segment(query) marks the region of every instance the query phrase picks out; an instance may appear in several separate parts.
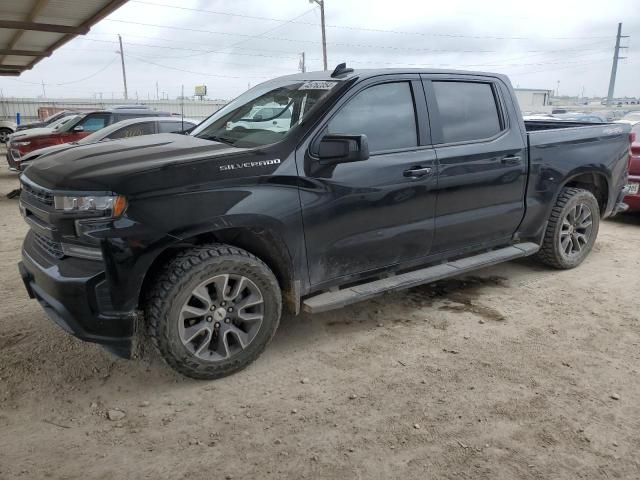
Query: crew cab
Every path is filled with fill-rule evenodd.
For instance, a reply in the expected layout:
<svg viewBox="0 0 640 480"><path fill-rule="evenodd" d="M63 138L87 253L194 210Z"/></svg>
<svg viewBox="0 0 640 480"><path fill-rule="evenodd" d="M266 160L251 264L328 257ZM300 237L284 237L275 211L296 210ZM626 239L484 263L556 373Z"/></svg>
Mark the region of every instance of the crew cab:
<svg viewBox="0 0 640 480"><path fill-rule="evenodd" d="M117 108L109 110L100 110L91 112L78 116L75 120L65 123L63 127L37 134L29 134L28 138L22 137L17 133L11 136L8 145L8 161L18 161L25 155L35 150L51 146L77 141L109 125L123 120L142 117L170 116L169 113L156 111L148 109L134 108L128 109Z"/></svg>
<svg viewBox="0 0 640 480"><path fill-rule="evenodd" d="M37 299L52 320L77 337L102 344L120 355L129 357L141 335L149 335L169 365L189 377L211 379L237 372L258 357L275 333L283 309L291 314L327 311L391 291L465 273L492 264L530 255L557 269L576 268L594 247L600 220L621 210L630 152L629 125L550 121L524 122L508 78L499 74L436 70L352 70L341 64L332 72L303 73L274 79L248 90L196 127L189 135L161 134L80 146L43 158L22 175L21 211L30 228L24 242L19 268L30 297ZM256 129L233 127L262 106L292 112L286 130L263 121Z"/></svg>

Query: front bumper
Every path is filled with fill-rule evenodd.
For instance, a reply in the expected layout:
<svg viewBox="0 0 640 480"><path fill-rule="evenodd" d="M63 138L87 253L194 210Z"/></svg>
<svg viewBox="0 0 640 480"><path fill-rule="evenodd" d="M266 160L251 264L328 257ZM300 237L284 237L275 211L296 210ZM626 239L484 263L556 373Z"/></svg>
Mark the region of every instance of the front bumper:
<svg viewBox="0 0 640 480"><path fill-rule="evenodd" d="M102 263L94 261L69 258L55 259L43 252L33 239L31 232L25 240L22 253L23 259L19 264L20 273L30 297L37 299L50 319L66 331L83 340L100 344L113 353L121 357L130 358L133 352L137 319L135 312L120 312L113 309Z"/></svg>
<svg viewBox="0 0 640 480"><path fill-rule="evenodd" d="M8 147L6 157L9 168L14 171L18 171L20 167L20 162L21 154L16 150Z"/></svg>

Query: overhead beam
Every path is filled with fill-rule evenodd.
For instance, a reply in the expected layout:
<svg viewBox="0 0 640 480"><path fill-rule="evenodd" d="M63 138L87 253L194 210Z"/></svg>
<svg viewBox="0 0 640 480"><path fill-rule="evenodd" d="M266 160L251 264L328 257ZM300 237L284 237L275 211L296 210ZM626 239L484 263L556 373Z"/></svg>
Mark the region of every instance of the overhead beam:
<svg viewBox="0 0 640 480"><path fill-rule="evenodd" d="M0 64L0 71L5 70L26 70L31 68L30 66L26 65L18 65L4 64Z"/></svg>
<svg viewBox="0 0 640 480"><path fill-rule="evenodd" d="M49 0L37 0L29 12L25 20L31 22L35 20L36 18L46 6ZM10 41L7 46L8 49L14 49L23 35L24 30L17 30ZM0 57L0 64L5 60L6 56L2 55ZM40 60L37 58L32 61L32 65L33 64Z"/></svg>
<svg viewBox="0 0 640 480"><path fill-rule="evenodd" d="M5 49L0 49L0 56L9 55L23 56L40 57L49 57L52 52L50 51L43 51L27 50Z"/></svg>
<svg viewBox="0 0 640 480"><path fill-rule="evenodd" d="M37 22L25 21L0 20L0 28L22 30L27 30L36 31L57 33L79 35L83 35L89 32L89 27L83 26L78 27L62 25L41 23Z"/></svg>
<svg viewBox="0 0 640 480"><path fill-rule="evenodd" d="M109 3L94 15L81 24L80 27L88 30L95 24L115 11L127 2L129 0L111 0ZM52 51L56 50L77 36L72 34L68 34L47 48ZM31 68L42 59L40 58L35 58L28 66Z"/></svg>
<svg viewBox="0 0 640 480"><path fill-rule="evenodd" d="M0 76L18 76L23 72L17 71L4 71L0 70Z"/></svg>

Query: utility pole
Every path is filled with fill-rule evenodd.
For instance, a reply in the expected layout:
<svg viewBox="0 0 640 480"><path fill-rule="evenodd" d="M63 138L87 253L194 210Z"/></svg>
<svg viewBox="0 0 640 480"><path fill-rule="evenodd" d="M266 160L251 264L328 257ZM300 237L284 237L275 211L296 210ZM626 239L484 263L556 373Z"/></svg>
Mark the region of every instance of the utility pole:
<svg viewBox="0 0 640 480"><path fill-rule="evenodd" d="M118 33L119 43L120 49L118 53L120 54L121 58L122 72L123 76L124 92L124 99L127 100L128 98L127 86L126 75L124 57L122 42L121 36Z"/></svg>
<svg viewBox="0 0 640 480"><path fill-rule="evenodd" d="M306 72L305 53L306 52L301 52L301 56L299 64L299 68L302 73L304 73Z"/></svg>
<svg viewBox="0 0 640 480"><path fill-rule="evenodd" d="M42 83L42 88L43 94L43 98L46 98L45 84L43 80Z"/></svg>
<svg viewBox="0 0 640 480"><path fill-rule="evenodd" d="M607 105L611 104L613 99L617 72L618 60L626 58L627 57L619 57L620 49L625 48L629 48L624 46L620 46L620 40L623 38L628 38L628 36L624 36L621 34L622 28L622 23L618 23L618 26L615 46L613 60L611 73L607 97Z"/></svg>
<svg viewBox="0 0 640 480"><path fill-rule="evenodd" d="M556 97L559 97L559 92L560 80L557 80Z"/></svg>
<svg viewBox="0 0 640 480"><path fill-rule="evenodd" d="M325 18L325 13L324 6L325 0L309 0L310 3L315 3L320 6L321 18L322 41L323 53L323 62L324 70L326 71L328 70L327 63L327 54L326 41Z"/></svg>
<svg viewBox="0 0 640 480"><path fill-rule="evenodd" d="M156 100L159 100L159 90L158 83L157 80L155 84L156 88Z"/></svg>

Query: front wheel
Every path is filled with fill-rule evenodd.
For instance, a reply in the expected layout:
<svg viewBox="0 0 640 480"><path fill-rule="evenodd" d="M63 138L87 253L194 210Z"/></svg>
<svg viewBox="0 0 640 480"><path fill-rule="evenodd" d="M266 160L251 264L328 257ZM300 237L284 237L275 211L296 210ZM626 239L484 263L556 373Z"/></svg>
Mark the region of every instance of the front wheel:
<svg viewBox="0 0 640 480"><path fill-rule="evenodd" d="M199 379L214 379L237 372L255 360L262 352L273 336L279 323L281 312L281 293L278 282L269 268L261 260L244 250L227 245L215 244L190 249L180 254L165 266L164 271L157 280L148 300L145 313L152 340L168 364L179 372L189 377Z"/></svg>
<svg viewBox="0 0 640 480"><path fill-rule="evenodd" d="M544 263L558 269L568 269L576 267L584 260L591 250L595 242L599 229L600 211L598 203L593 194L587 190L576 188L563 188L552 210L546 229L543 242L537 256Z"/></svg>

